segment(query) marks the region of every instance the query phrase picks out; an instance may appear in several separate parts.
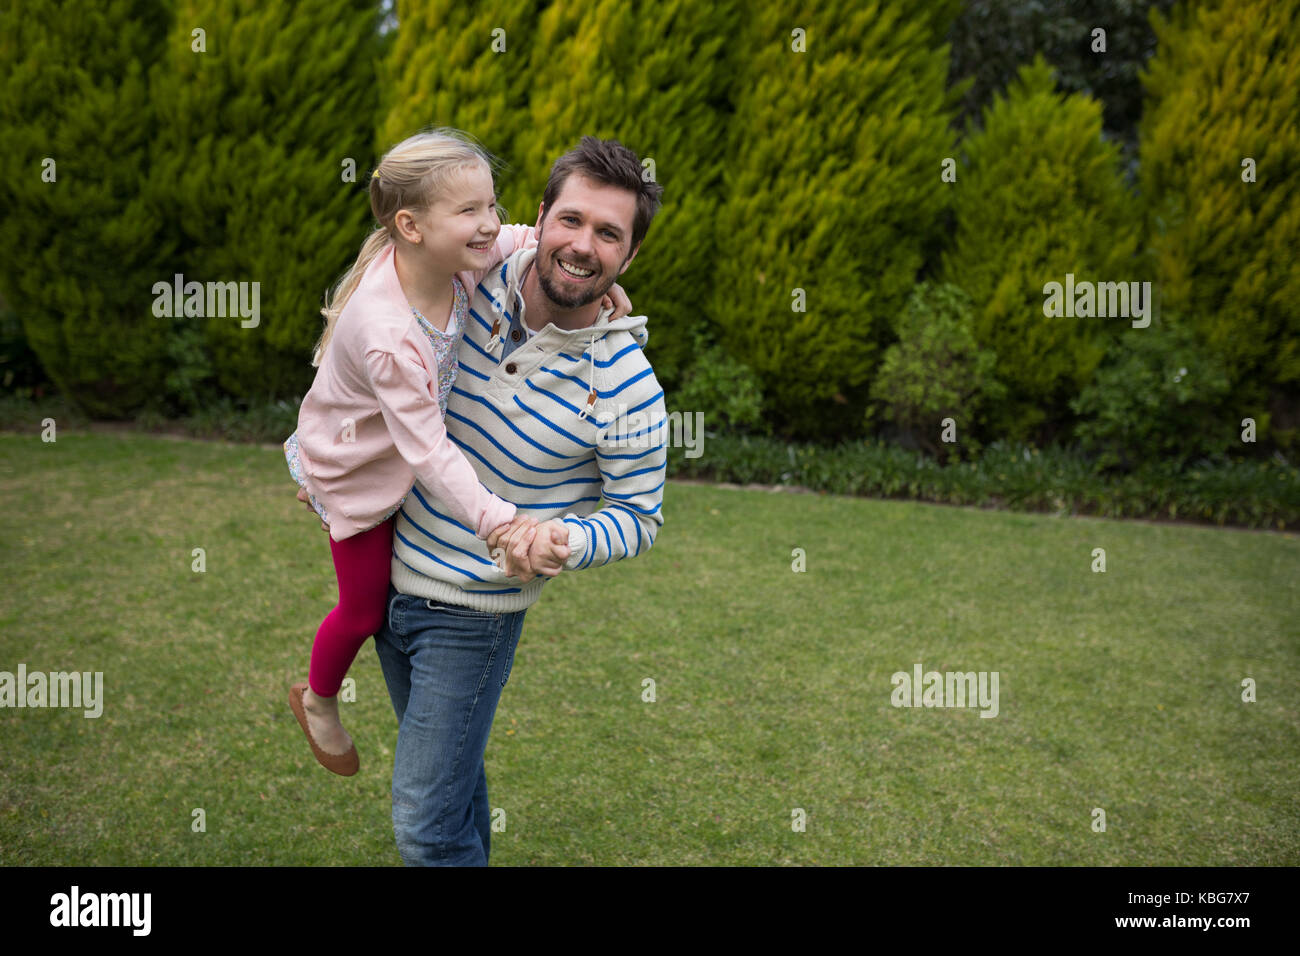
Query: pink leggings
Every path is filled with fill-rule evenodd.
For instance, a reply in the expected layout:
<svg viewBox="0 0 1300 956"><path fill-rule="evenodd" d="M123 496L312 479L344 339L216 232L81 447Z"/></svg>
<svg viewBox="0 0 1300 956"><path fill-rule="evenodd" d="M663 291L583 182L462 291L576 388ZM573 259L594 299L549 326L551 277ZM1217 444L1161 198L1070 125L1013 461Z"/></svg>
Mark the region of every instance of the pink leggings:
<svg viewBox="0 0 1300 956"><path fill-rule="evenodd" d="M319 696L328 697L337 694L346 673L362 645L381 628L384 620L391 565L394 515L376 527L339 542L330 537L330 545L336 570L339 593L338 605L326 616L317 632L312 651L308 681L312 691Z"/></svg>

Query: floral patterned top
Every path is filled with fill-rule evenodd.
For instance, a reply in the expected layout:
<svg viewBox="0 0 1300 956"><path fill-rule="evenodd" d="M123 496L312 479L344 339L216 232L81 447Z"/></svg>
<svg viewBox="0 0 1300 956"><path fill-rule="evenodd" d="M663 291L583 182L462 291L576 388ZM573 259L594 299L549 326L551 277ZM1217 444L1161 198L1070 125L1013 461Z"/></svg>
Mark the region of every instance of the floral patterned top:
<svg viewBox="0 0 1300 956"><path fill-rule="evenodd" d="M412 309L418 324L429 340L437 361L438 398L441 413L445 418L448 395L458 372L458 348L468 314L468 295L458 277L453 275L453 304L446 331L436 329L418 310ZM284 444L286 458L291 475L300 487L306 487L299 454L296 431ZM309 495L312 506L327 525L330 521L324 507L313 495ZM405 494L377 523L382 524L400 508L406 499Z"/></svg>

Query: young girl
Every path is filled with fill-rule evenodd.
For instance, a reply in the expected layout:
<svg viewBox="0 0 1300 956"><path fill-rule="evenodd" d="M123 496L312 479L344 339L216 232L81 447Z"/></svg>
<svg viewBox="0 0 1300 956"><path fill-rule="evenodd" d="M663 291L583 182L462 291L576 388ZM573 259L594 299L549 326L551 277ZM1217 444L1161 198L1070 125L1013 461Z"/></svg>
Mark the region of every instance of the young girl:
<svg viewBox="0 0 1300 956"><path fill-rule="evenodd" d="M319 627L312 650L308 681L291 687L289 701L319 763L340 775L356 774L360 762L351 739L339 721L336 694L360 646L382 626L386 605L395 515L417 477L451 515L485 540L531 523L510 504L488 491L444 428L446 402L457 368L456 351L468 312L468 299L481 277L520 247L536 246L532 227L500 225L489 157L453 129L413 135L388 151L370 178L370 203L379 224L322 309L327 323L312 361L318 373L300 408L298 429L284 444L291 473L328 529L339 590L339 602ZM616 287L620 314L628 314L631 305ZM526 548L531 530L519 539Z"/></svg>

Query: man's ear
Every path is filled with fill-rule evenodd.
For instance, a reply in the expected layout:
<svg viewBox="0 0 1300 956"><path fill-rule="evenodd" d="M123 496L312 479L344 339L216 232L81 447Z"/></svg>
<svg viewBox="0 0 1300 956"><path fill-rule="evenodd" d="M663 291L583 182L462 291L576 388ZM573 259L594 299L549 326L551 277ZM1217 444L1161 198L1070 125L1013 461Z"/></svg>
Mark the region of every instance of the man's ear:
<svg viewBox="0 0 1300 956"><path fill-rule="evenodd" d="M623 274L631 263L639 251L640 243L632 250L625 262L619 270L619 275Z"/></svg>
<svg viewBox="0 0 1300 956"><path fill-rule="evenodd" d="M535 226L535 231L540 231L542 226L542 221L544 218L545 208L543 203L539 203L537 219Z"/></svg>

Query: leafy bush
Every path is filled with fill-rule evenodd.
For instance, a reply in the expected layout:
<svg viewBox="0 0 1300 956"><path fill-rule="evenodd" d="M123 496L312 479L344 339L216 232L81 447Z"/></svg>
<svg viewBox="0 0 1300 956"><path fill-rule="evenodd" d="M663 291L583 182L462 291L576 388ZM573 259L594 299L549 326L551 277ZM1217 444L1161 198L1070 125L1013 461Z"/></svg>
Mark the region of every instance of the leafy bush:
<svg viewBox="0 0 1300 956"><path fill-rule="evenodd" d="M109 4L72 5L54 0L0 4L0 124L4 131L0 171L0 292L23 322L25 337L47 373L68 400L97 415L119 418L163 388L165 323L152 316L150 288L159 276L158 260L175 230L145 196L155 118L145 74L164 51L168 5L154 0L126 0Z"/></svg>
<svg viewBox="0 0 1300 956"><path fill-rule="evenodd" d="M957 422L959 443L977 453L979 446L973 427L984 402L1003 399L1006 389L994 377L996 354L978 348L973 333L973 305L970 296L954 285L924 283L915 289L894 327L900 341L887 349L870 392L891 422L916 432L919 443L933 454L938 454L942 418L951 417ZM868 422L877 410L868 408Z"/></svg>
<svg viewBox="0 0 1300 956"><path fill-rule="evenodd" d="M1156 48L1156 40L1149 18L1152 8L1167 12L1175 0L1028 0L968 0L948 35L952 46L951 82L970 77L973 81L963 99L963 119L977 120L980 109L1012 81L1018 68L1040 54L1058 68L1058 84L1063 93L1086 93L1103 102L1105 131L1133 151L1137 145L1137 125L1142 112L1142 88L1137 73ZM1093 29L1106 29L1106 53L1093 52Z"/></svg>
<svg viewBox="0 0 1300 956"><path fill-rule="evenodd" d="M175 250L159 258L157 279L170 281L177 272L190 281L258 283L258 323L245 327L242 316L190 316L173 323L167 382L180 406L193 410L206 400L202 385L210 375L226 393L259 403L306 391L312 380L311 349L323 324L319 311L325 291L356 257L371 217L367 195L378 90L374 80L376 7L365 0L316 0L307 6L286 0L175 0L175 16L162 59L152 70L149 104L159 123L148 193L182 232ZM206 53L192 52L191 31L198 24L206 30Z"/></svg>
<svg viewBox="0 0 1300 956"><path fill-rule="evenodd" d="M761 384L752 370L729 356L721 347L715 344L707 347L700 353L688 372L683 386L670 397L670 410L703 413L706 427L712 431L756 428L763 425Z"/></svg>
<svg viewBox="0 0 1300 956"><path fill-rule="evenodd" d="M0 301L0 394L12 394L28 397L48 389L49 383L38 358L29 346L19 318Z"/></svg>
<svg viewBox="0 0 1300 956"><path fill-rule="evenodd" d="M1076 435L1085 450L1099 454L1099 466L1129 468L1163 459L1179 467L1189 460L1219 454L1241 447L1234 413L1227 410L1231 387L1225 364L1201 343L1188 324L1166 317L1143 329L1131 329L1113 344L1095 380L1071 404L1071 408L1085 419L1076 426Z"/></svg>

